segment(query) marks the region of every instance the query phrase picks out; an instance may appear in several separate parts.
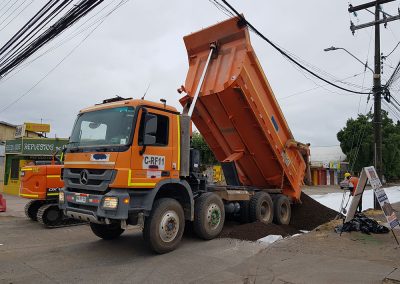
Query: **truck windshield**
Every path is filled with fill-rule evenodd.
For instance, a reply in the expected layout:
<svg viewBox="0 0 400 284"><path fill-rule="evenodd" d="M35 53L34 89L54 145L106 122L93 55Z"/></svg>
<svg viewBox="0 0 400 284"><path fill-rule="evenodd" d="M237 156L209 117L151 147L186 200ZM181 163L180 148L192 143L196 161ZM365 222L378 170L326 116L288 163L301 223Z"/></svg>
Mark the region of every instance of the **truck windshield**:
<svg viewBox="0 0 400 284"><path fill-rule="evenodd" d="M91 146L117 146L129 144L133 127L134 111L134 107L118 107L82 113L78 117L75 123L70 139L70 147Z"/></svg>

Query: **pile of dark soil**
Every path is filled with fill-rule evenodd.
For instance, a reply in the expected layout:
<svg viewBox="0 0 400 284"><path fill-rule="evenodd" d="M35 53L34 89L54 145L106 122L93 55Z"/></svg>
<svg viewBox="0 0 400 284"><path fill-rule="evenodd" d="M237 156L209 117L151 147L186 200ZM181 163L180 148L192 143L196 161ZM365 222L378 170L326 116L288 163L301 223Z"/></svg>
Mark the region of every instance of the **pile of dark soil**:
<svg viewBox="0 0 400 284"><path fill-rule="evenodd" d="M292 226L286 225L266 224L259 222L252 223L242 224L240 225L231 223L225 224L224 228L219 237L222 238L231 238L243 240L254 241L269 235L281 235L284 237L290 236L300 232Z"/></svg>
<svg viewBox="0 0 400 284"><path fill-rule="evenodd" d="M302 193L301 198L302 204L292 206L292 216L290 225L264 224L260 222L241 224L237 222L229 221L226 222L224 228L219 237L222 238L232 238L244 240L254 241L269 235L281 235L285 237L299 233L302 230L310 231L321 225L334 219L338 213L335 211L319 203L307 195Z"/></svg>
<svg viewBox="0 0 400 284"><path fill-rule="evenodd" d="M302 204L292 206L292 212L291 221L290 225L299 230L307 230L309 231L314 229L320 225L333 220L337 215L339 213L319 203L304 193L302 193L301 198Z"/></svg>

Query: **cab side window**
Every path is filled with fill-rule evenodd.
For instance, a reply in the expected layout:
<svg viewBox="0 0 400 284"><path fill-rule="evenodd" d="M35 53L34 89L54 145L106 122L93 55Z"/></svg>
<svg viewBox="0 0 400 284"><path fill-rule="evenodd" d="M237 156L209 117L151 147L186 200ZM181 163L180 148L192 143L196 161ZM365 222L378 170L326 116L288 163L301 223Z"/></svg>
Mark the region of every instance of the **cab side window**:
<svg viewBox="0 0 400 284"><path fill-rule="evenodd" d="M151 113L152 114L157 116L157 127L156 138L156 142L153 146L166 146L168 145L169 137L169 117L167 116ZM139 131L138 144L139 146L143 145L143 140L144 122L144 118L145 114L143 113L142 112Z"/></svg>

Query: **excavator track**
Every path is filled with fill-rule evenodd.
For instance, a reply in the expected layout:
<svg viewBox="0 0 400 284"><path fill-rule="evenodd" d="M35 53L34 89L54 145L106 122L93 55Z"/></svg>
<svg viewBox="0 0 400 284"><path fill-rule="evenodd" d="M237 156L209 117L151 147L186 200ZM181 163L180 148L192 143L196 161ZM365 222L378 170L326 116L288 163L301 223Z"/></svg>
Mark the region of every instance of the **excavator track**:
<svg viewBox="0 0 400 284"><path fill-rule="evenodd" d="M57 204L45 204L39 208L37 215L37 221L47 228L57 228L77 225L81 225L87 223L82 221L73 219L68 217L63 214L62 210L60 210Z"/></svg>
<svg viewBox="0 0 400 284"><path fill-rule="evenodd" d="M46 201L41 200L31 200L25 205L24 209L26 217L30 218L33 221L37 221L37 213L39 209L45 202Z"/></svg>

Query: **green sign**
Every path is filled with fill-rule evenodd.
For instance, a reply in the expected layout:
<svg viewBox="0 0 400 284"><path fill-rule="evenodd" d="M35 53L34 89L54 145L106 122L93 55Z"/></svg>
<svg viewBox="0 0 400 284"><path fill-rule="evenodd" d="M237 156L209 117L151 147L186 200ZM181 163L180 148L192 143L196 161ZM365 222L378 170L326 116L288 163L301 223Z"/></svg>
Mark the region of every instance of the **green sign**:
<svg viewBox="0 0 400 284"><path fill-rule="evenodd" d="M66 145L68 141L67 139L48 139L44 138L40 139L27 139L21 138L23 139L10 140L6 141L6 154L10 154L33 155L52 155L57 151L61 151L64 145Z"/></svg>
<svg viewBox="0 0 400 284"><path fill-rule="evenodd" d="M14 140L7 140L6 143L5 150L6 154L9 154L14 153L18 154L22 153L22 139L18 139Z"/></svg>

